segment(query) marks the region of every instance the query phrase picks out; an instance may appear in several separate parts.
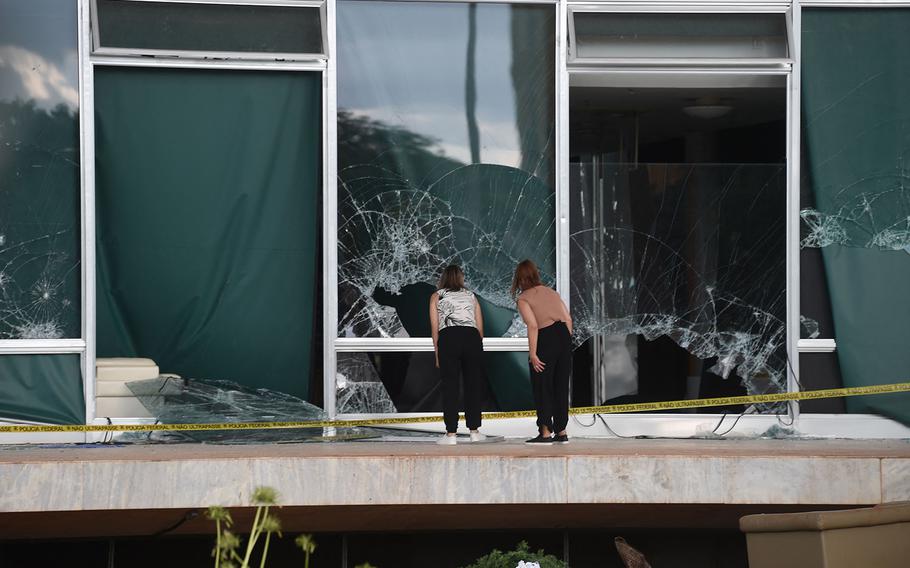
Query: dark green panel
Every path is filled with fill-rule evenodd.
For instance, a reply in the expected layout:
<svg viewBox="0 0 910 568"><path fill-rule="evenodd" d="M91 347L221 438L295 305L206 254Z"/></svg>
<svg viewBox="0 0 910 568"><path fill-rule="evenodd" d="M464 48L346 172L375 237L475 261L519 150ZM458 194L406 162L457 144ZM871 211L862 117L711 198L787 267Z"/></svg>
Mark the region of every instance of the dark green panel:
<svg viewBox="0 0 910 568"><path fill-rule="evenodd" d="M57 424L85 424L85 410L80 358L78 354L56 355L0 355L0 384L3 392L0 398L0 419L12 419Z"/></svg>
<svg viewBox="0 0 910 568"><path fill-rule="evenodd" d="M910 99L906 96L910 89L910 10L815 10L803 10L803 123L813 206L802 211L806 223L803 245L822 248L837 343L837 354L846 387L906 381L910 375L910 351L907 347L907 323L910 319L910 196ZM910 394L848 398L847 405L850 412L875 412L910 423Z"/></svg>
<svg viewBox="0 0 910 568"><path fill-rule="evenodd" d="M171 3L112 0L98 0L98 17L101 45L106 47L151 49L315 54L323 52L322 29L320 10L315 7L252 5L220 5L209 3Z"/></svg>
<svg viewBox="0 0 910 568"><path fill-rule="evenodd" d="M189 377L223 379L306 397L317 350L313 342L320 237L321 75L314 73L215 71L100 68L96 71L96 128L98 244L98 356L140 356L153 358L163 370Z"/></svg>

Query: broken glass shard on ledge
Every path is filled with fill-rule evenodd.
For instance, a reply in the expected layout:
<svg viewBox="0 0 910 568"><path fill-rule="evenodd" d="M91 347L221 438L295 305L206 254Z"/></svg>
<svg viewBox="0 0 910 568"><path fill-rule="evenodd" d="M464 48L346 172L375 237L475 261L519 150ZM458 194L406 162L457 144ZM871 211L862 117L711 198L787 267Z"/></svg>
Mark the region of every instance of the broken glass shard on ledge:
<svg viewBox="0 0 910 568"><path fill-rule="evenodd" d="M299 398L273 390L251 388L230 381L203 379L187 379L166 375L159 378L127 382L126 386L157 421L163 424L223 424L269 422L295 422L327 419L327 415L323 410ZM323 428L297 428L293 429L193 431L168 433L161 441L190 441L210 443L258 443L304 441L322 438ZM362 432L358 429L351 429L345 434L355 436ZM136 440L135 436L128 436L125 440Z"/></svg>
<svg viewBox="0 0 910 568"><path fill-rule="evenodd" d="M370 360L368 355L364 353L338 353L337 358L336 389L336 406L339 413L346 414L360 414L393 413L398 412L384 384Z"/></svg>

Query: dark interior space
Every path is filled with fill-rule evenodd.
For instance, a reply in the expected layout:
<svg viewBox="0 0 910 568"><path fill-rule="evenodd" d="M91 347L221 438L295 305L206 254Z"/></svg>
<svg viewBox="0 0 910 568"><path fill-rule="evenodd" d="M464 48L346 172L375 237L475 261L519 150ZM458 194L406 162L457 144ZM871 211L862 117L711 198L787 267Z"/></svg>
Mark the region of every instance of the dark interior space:
<svg viewBox="0 0 910 568"><path fill-rule="evenodd" d="M613 540L619 537L644 554L654 566L713 568L737 568L747 566L745 537L736 530L616 529L557 531L477 531L386 533L316 533L316 549L310 560L311 568L352 568L366 562L376 568L458 568L466 566L495 550L512 551L524 540L532 552L540 550L567 562L573 568L623 568ZM0 541L0 557L4 568L27 568L65 564L73 568L121 567L138 568L166 566L173 568L197 568L214 564L211 555L214 538L206 536L178 537L162 537L39 541ZM303 566L305 556L294 544L294 535L287 534L270 543L267 566Z"/></svg>
<svg viewBox="0 0 910 568"><path fill-rule="evenodd" d="M574 168L571 209L573 232L589 226L587 208L604 210L611 205L606 197L602 203L584 193L607 193L604 184L626 184L627 203L612 201L613 212L627 208L627 222L636 235L626 247L631 257L622 268L637 275L656 272L644 263L660 264L661 256L641 253L649 245L637 237L643 233L676 247L684 261L679 268L671 266L673 258L657 271L661 278L675 269L677 285L670 299L654 301L644 292L622 306L660 315L668 307L694 301L693 266L713 266L721 287L722 272L738 254L735 232L724 226L724 215L750 198L747 191L758 186L745 184L737 203L728 198L726 186L721 192L723 201L705 196L718 184L734 185L734 171L754 171L753 179L767 171L786 171L786 86L775 79L757 82L733 77L702 87L624 86L621 79L583 80L570 89L570 169ZM593 336L575 351L571 405L618 404L747 394L735 367L726 378L711 370L718 361L716 357L698 357L667 333L646 339L641 333L624 338ZM681 183L679 194L655 207L648 202L657 167L664 167L666 177L685 175L697 181ZM765 273L784 291L785 257L781 236ZM779 220L784 222L784 194L773 197L769 211L773 215L779 199ZM785 320L779 299L761 306ZM692 233L708 233L701 248L691 242ZM726 278L743 288L743 278L729 272ZM738 412L743 407L720 407L708 412ZM573 280L584 267L573 257ZM778 352L781 373L786 363L785 354ZM609 278L617 266L609 265L603 278ZM612 309L608 317L623 315L621 310ZM666 193L672 184L668 180L660 190ZM611 222L610 212L601 216Z"/></svg>

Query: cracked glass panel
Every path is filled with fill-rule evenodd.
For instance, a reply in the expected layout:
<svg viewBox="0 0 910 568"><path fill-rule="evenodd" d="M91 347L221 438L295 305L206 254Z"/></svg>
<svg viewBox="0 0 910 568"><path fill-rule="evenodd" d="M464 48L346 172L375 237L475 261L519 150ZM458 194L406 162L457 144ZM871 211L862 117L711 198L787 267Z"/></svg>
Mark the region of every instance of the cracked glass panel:
<svg viewBox="0 0 910 568"><path fill-rule="evenodd" d="M186 379L165 375L158 378L126 382L127 387L158 422L165 424L202 424L274 422L324 420L328 417L324 411L302 399L275 390L250 388L231 381ZM309 441L322 441L325 437L322 428L302 428L296 429L195 431L154 433L154 441L192 441L210 443L255 443ZM344 428L335 434L336 439L361 439L379 436L359 428ZM122 437L122 441L140 441L149 434L129 434Z"/></svg>
<svg viewBox="0 0 910 568"><path fill-rule="evenodd" d="M343 1L338 3L338 158L339 162L338 213L339 337L429 337L427 300L443 267L454 262L464 267L467 285L479 295L490 336L509 336L523 333L512 324L516 313L508 291L515 263L527 257L538 263L547 282L555 282L554 229L554 7L530 5Z"/></svg>
<svg viewBox="0 0 910 568"><path fill-rule="evenodd" d="M836 352L804 359L814 362L801 367L801 381L813 388L881 384L906 380L910 352L907 348L907 322L910 317L910 161L910 60L906 57L910 50L910 9L813 9L803 12L802 44L803 50L802 101L803 155L801 203L801 305L804 317L818 322L820 337L837 339ZM910 423L910 395L896 394L876 397L850 397L844 401L849 412L875 412Z"/></svg>
<svg viewBox="0 0 910 568"><path fill-rule="evenodd" d="M769 87L749 89L732 84L713 88L621 89L588 87L572 88L570 191L571 223L571 299L576 345L573 405L647 401L786 391L785 109L784 89Z"/></svg>
<svg viewBox="0 0 910 568"><path fill-rule="evenodd" d="M433 351L423 352L342 352L337 354L337 408L339 413L363 414L405 412L442 412L442 386ZM484 411L507 410L523 410L533 408L526 352L494 352L486 351L484 355L486 377L488 386L482 407Z"/></svg>
<svg viewBox="0 0 910 568"><path fill-rule="evenodd" d="M0 169L0 339L52 339L80 337L80 208L77 27L75 2L0 0Z"/></svg>

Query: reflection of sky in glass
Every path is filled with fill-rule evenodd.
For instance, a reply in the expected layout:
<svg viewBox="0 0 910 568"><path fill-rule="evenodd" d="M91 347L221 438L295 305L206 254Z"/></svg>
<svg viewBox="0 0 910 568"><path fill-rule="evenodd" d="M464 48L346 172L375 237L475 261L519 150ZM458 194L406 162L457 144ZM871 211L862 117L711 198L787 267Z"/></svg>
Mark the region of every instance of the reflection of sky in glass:
<svg viewBox="0 0 910 568"><path fill-rule="evenodd" d="M436 3L339 1L338 6L338 33L339 83L346 86L339 93L338 107L389 125L406 127L411 131L437 140L439 148L448 156L464 163L471 163L466 115L465 86L468 38L468 3ZM512 49L508 39L511 34L510 6L504 4L478 4L476 10L476 67L477 111L481 162L520 167L521 153L517 128L514 89L511 75Z"/></svg>
<svg viewBox="0 0 910 568"><path fill-rule="evenodd" d="M77 0L0 0L0 101L22 100L33 99L40 108L52 108L62 103L74 110L78 107L78 62L76 18Z"/></svg>

